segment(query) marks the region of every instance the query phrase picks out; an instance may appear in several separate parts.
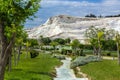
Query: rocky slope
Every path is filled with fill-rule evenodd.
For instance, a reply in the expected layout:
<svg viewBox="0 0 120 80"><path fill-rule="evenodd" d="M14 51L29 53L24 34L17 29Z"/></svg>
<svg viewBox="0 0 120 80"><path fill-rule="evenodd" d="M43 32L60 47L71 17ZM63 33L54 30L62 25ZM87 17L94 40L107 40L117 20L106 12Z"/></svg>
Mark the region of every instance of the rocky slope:
<svg viewBox="0 0 120 80"><path fill-rule="evenodd" d="M40 35L43 35L44 37L57 38L66 38L77 39L81 40L85 39L84 34L85 30L91 26L102 27L104 27L108 29L110 28L120 31L120 17L112 18L83 18L75 17L64 15L58 15L60 16L55 16L48 19L45 24L42 25L38 27L28 30L27 31L29 35L29 38L39 38Z"/></svg>

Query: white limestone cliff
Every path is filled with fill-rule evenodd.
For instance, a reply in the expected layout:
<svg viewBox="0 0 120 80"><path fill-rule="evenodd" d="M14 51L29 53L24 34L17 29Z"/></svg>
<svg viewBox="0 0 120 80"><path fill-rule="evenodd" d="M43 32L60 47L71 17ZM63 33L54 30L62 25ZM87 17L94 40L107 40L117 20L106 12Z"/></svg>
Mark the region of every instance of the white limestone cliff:
<svg viewBox="0 0 120 80"><path fill-rule="evenodd" d="M77 39L81 40L85 39L84 34L85 30L91 26L102 27L109 29L114 29L118 31L120 31L120 17L106 18L83 18L75 17L64 15L58 15L60 16L55 16L48 19L45 24L42 25L38 27L32 29L28 31L29 38L39 38L39 36L43 35L44 37L57 38L71 38L73 41L73 39Z"/></svg>

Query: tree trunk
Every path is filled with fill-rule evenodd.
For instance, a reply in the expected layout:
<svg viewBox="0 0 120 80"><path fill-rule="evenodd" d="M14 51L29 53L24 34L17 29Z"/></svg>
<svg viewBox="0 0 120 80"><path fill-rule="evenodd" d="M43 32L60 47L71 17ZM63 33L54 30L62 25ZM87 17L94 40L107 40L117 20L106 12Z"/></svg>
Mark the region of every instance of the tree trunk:
<svg viewBox="0 0 120 80"><path fill-rule="evenodd" d="M17 59L16 48L14 46L13 50L14 58L14 64L16 67L17 63Z"/></svg>
<svg viewBox="0 0 120 80"><path fill-rule="evenodd" d="M119 47L119 43L117 41L116 45L117 43L117 48L118 60L118 65L120 65L120 52Z"/></svg>
<svg viewBox="0 0 120 80"><path fill-rule="evenodd" d="M12 68L12 58L11 60L12 54L11 56L12 52L9 53L8 64L8 71L10 72ZM11 50L12 50L12 49L11 48Z"/></svg>
<svg viewBox="0 0 120 80"><path fill-rule="evenodd" d="M101 54L101 48L99 46L98 51L98 59L101 60L102 59Z"/></svg>
<svg viewBox="0 0 120 80"><path fill-rule="evenodd" d="M5 67L7 62L8 56L9 55L5 55L5 51L7 47L6 39L4 35L4 29L2 25L0 23L0 32L1 42L1 46L2 44L1 48L0 61L0 80L4 80Z"/></svg>
<svg viewBox="0 0 120 80"><path fill-rule="evenodd" d="M29 53L28 48L26 45L26 53L25 58L29 57L28 56L28 51Z"/></svg>
<svg viewBox="0 0 120 80"><path fill-rule="evenodd" d="M98 51L97 49L98 55L98 59L101 60L102 59L101 56L101 50L100 39L98 37Z"/></svg>
<svg viewBox="0 0 120 80"><path fill-rule="evenodd" d="M0 60L0 80L4 80L4 75L7 61L9 57L9 55L12 50L11 51L13 43L15 36L15 34L13 34L9 43L8 42L6 36L4 34L5 30L4 32L4 25L3 27L0 23L0 33L1 41L2 49L1 47L2 51L1 49Z"/></svg>
<svg viewBox="0 0 120 80"><path fill-rule="evenodd" d="M19 46L18 48L18 52L17 61L17 65L20 59L20 57L22 46Z"/></svg>
<svg viewBox="0 0 120 80"><path fill-rule="evenodd" d="M97 49L95 48L97 47L93 47L93 55L97 55L98 53Z"/></svg>

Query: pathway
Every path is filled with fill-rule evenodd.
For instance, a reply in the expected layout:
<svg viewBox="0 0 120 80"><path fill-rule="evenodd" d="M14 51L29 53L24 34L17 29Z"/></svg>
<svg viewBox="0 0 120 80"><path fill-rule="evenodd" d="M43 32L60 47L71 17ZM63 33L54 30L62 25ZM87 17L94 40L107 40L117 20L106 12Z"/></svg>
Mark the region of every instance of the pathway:
<svg viewBox="0 0 120 80"><path fill-rule="evenodd" d="M72 69L70 69L71 58L66 58L66 60L60 60L64 63L63 64L61 67L57 68L56 69L57 73L57 77L53 79L56 80L89 80L86 78L76 78L76 77Z"/></svg>

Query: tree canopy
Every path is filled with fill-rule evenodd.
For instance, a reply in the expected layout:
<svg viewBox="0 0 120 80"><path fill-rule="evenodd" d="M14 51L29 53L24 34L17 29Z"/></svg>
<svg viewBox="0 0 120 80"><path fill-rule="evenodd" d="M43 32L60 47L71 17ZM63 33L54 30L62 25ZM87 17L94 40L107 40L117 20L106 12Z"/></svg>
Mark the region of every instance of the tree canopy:
<svg viewBox="0 0 120 80"><path fill-rule="evenodd" d="M12 48L15 43L15 37L17 36L17 32L23 28L21 27L23 27L26 20L27 19L34 15L37 10L38 12L38 10L40 6L40 0L0 0L0 37L2 45L1 50L2 50L0 56L0 80L4 80L4 74L6 65L8 58L11 58Z"/></svg>

